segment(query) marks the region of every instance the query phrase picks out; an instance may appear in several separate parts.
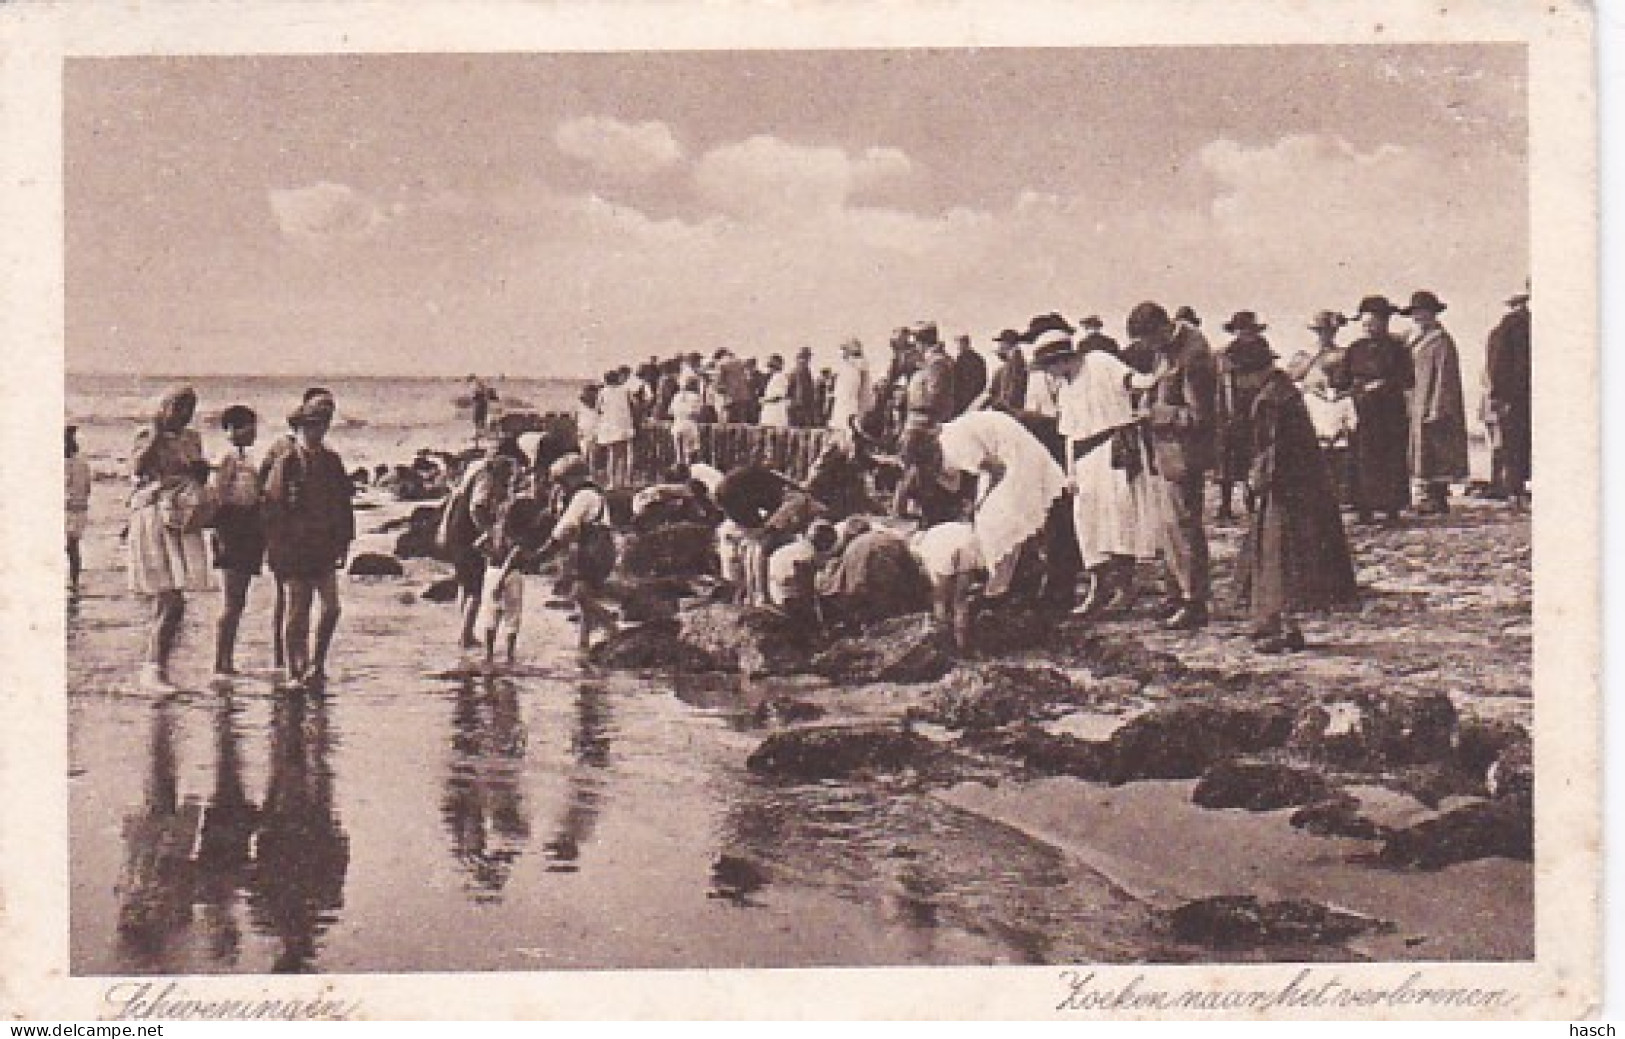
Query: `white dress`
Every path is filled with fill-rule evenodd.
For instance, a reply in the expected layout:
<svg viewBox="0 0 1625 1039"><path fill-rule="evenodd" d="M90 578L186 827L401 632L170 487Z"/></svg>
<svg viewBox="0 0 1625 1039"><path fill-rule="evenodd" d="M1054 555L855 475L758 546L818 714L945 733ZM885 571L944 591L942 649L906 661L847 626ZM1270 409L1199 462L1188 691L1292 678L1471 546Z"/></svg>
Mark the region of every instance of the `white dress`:
<svg viewBox="0 0 1625 1039"><path fill-rule="evenodd" d="M998 411L973 411L947 422L939 436L945 468L982 476L973 520L985 563L991 571L1000 568L1024 543L1044 529L1051 504L1065 492L1066 476L1045 447L1017 419ZM1003 469L1002 475L994 475L993 469Z"/></svg>
<svg viewBox="0 0 1625 1039"><path fill-rule="evenodd" d="M598 399L598 422L596 431L598 443L608 445L632 440L636 432L632 403L631 392L625 384L617 386L605 386L601 388Z"/></svg>
<svg viewBox="0 0 1625 1039"><path fill-rule="evenodd" d="M767 427L782 428L789 428L791 424L790 405L790 377L782 371L773 374L769 379L763 392L760 419L760 425Z"/></svg>
<svg viewBox="0 0 1625 1039"><path fill-rule="evenodd" d="M832 401L828 427L833 430L845 431L849 429L851 420L861 419L866 409L866 399L869 393L869 376L866 366L859 360L848 359L841 362L835 369L835 380L831 395Z"/></svg>
<svg viewBox="0 0 1625 1039"><path fill-rule="evenodd" d="M1124 379L1134 371L1113 355L1097 350L1085 354L1078 376L1060 388L1058 431L1068 439L1068 454L1077 491L1073 502L1076 536L1084 566L1094 567L1114 556L1151 557L1155 552L1155 528L1142 526L1128 472L1112 465L1112 445L1108 440L1077 460L1071 444L1132 422L1134 417L1130 395Z"/></svg>

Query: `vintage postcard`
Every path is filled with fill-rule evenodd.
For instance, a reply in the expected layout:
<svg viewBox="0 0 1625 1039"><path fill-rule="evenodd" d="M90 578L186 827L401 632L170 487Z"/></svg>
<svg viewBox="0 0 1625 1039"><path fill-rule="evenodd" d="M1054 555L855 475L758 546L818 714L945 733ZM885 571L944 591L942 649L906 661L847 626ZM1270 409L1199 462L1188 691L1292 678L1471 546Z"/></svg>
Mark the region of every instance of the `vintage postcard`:
<svg viewBox="0 0 1625 1039"><path fill-rule="evenodd" d="M1593 13L1578 2L707 3L20 3L0 11L5 394L0 461L0 689L0 1013L35 1020L801 1017L1134 1019L1587 1017L1601 1001L1598 350Z"/></svg>

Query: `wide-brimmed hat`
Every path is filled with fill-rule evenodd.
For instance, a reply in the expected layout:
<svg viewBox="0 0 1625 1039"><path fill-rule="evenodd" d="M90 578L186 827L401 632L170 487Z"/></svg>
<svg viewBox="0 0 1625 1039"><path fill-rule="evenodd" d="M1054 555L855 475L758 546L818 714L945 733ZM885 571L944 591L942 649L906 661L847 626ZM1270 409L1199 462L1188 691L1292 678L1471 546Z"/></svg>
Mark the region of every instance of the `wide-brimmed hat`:
<svg viewBox="0 0 1625 1039"><path fill-rule="evenodd" d="M1312 315L1307 326L1310 331L1334 330L1339 329L1346 325L1348 319L1340 313L1332 310L1319 310Z"/></svg>
<svg viewBox="0 0 1625 1039"><path fill-rule="evenodd" d="M1166 311L1161 305L1151 301L1145 301L1135 306L1130 313L1126 323L1127 334L1132 339L1140 339L1169 327L1173 324Z"/></svg>
<svg viewBox="0 0 1625 1039"><path fill-rule="evenodd" d="M1100 330L1104 328L1104 321L1097 315L1091 314L1082 319L1079 326L1084 329L1096 330Z"/></svg>
<svg viewBox="0 0 1625 1039"><path fill-rule="evenodd" d="M556 459L549 468L549 477L555 482L574 477L590 476L591 471L590 466L584 456L576 452L570 452Z"/></svg>
<svg viewBox="0 0 1625 1039"><path fill-rule="evenodd" d="M1069 336L1058 329L1052 329L1042 333L1036 343L1032 359L1033 367L1042 368L1077 357L1077 352Z"/></svg>
<svg viewBox="0 0 1625 1039"><path fill-rule="evenodd" d="M1509 297L1506 301L1507 307L1517 307L1529 302L1531 298L1530 292L1521 292Z"/></svg>
<svg viewBox="0 0 1625 1039"><path fill-rule="evenodd" d="M1408 317L1416 310L1426 310L1435 314L1444 312L1448 307L1435 294L1426 290L1419 290L1413 293L1409 305L1399 310L1401 314Z"/></svg>
<svg viewBox="0 0 1625 1039"><path fill-rule="evenodd" d="M1255 311L1237 311L1222 327L1224 331L1234 334L1238 334L1245 331L1252 332L1258 332L1267 329L1267 325L1258 322Z"/></svg>
<svg viewBox="0 0 1625 1039"><path fill-rule="evenodd" d="M1362 298L1354 313L1354 317L1370 314L1387 317L1400 311L1384 295L1369 295Z"/></svg>
<svg viewBox="0 0 1625 1039"><path fill-rule="evenodd" d="M1004 347L1012 347L1018 344L1022 341L1023 337L1021 333L1014 329L1006 328L993 337L993 342Z"/></svg>
<svg viewBox="0 0 1625 1039"><path fill-rule="evenodd" d="M1040 343L1042 337L1046 332L1059 331L1070 337L1076 329L1058 312L1049 312L1044 314L1037 315L1030 319L1028 328L1023 338L1027 341L1036 344Z"/></svg>
<svg viewBox="0 0 1625 1039"><path fill-rule="evenodd" d="M301 404L290 411L287 417L287 422L290 428L297 429L313 425L331 425L334 413L332 407L318 399L314 399Z"/></svg>
<svg viewBox="0 0 1625 1039"><path fill-rule="evenodd" d="M804 346L797 350L796 356L799 358L809 358L813 356L813 351L810 347Z"/></svg>
<svg viewBox="0 0 1625 1039"><path fill-rule="evenodd" d="M862 344L858 339L852 338L841 343L839 349L843 354L855 356L862 354Z"/></svg>
<svg viewBox="0 0 1625 1039"><path fill-rule="evenodd" d="M933 321L921 321L913 325L909 332L916 342L928 345L936 344L939 340L939 333L937 324Z"/></svg>
<svg viewBox="0 0 1625 1039"><path fill-rule="evenodd" d="M1177 308L1174 317L1175 321L1181 321L1199 327L1201 324L1201 320L1190 306L1186 305Z"/></svg>

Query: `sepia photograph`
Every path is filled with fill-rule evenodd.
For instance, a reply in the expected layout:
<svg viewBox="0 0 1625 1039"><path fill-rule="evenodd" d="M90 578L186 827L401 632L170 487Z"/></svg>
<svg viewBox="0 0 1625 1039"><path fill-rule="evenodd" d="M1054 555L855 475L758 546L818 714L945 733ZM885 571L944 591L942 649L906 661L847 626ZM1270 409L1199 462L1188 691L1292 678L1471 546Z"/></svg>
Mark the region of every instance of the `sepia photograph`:
<svg viewBox="0 0 1625 1039"><path fill-rule="evenodd" d="M412 976L612 980L721 969L743 994L767 967L787 986L824 968L1027 968L1018 1014L1516 1016L1597 999L1596 748L1565 749L1597 714L1595 574L1570 582L1545 568L1595 565L1595 430L1560 426L1560 392L1595 371L1593 198L1563 190L1580 223L1541 220L1540 162L1558 189L1585 186L1583 156L1550 143L1594 138L1588 108L1562 133L1540 90L1543 5L1477 31L1384 31L1385 6L1343 31L1163 41L1111 31L867 34L850 7L838 33L600 44L587 32L568 45L330 44L88 44L47 63L58 158L56 341L37 343L59 381L29 414L34 485L54 479L45 437L60 401L65 504L26 583L26 616L60 613L33 647L60 660L28 686L41 704L42 816L58 811L61 975L91 1018L245 1017L290 974L356 979L351 1016L439 1016ZM873 990L849 1012L1000 1014L890 1002ZM1584 43L1590 23L1566 7L1555 37ZM1550 941L1552 913L1579 923L1567 950ZM1271 969L1232 990L1212 980L1237 967Z"/></svg>

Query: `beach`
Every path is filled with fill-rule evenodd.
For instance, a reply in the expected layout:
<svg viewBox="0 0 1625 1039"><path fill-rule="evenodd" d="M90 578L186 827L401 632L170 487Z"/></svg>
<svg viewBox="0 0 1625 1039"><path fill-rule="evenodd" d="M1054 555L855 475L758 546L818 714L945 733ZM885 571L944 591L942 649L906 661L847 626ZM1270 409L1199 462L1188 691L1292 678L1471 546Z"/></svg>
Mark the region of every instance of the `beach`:
<svg viewBox="0 0 1625 1039"><path fill-rule="evenodd" d="M1042 770L928 718L934 693L976 665L961 664L939 682L854 684L817 677L611 669L579 659L563 611L545 608L550 582L532 576L517 666L488 671L455 648L456 611L420 594L449 567L408 558L403 578L341 578L344 608L325 696L292 696L274 689L269 654L270 579L251 591L237 660L248 673L225 689L208 687L216 596L192 596L172 674L184 693L162 698L135 690L146 609L126 592L118 544L123 484L93 452L98 472L82 593L68 603L72 969L79 974L142 974L1376 959L1521 959L1533 956L1533 866L1497 855L1422 870L1368 862L1383 841L1317 833L1291 823L1296 806L1261 811L1193 805L1196 777L1107 783ZM1268 659L1251 654L1234 611L1200 634L1160 632L1144 613L1083 631L1177 659L1188 674L1102 677L1090 661L1036 646L994 654L1001 665L1055 669L1088 695L1041 720L1049 735L1106 740L1132 720L1228 681L1242 696L1445 694L1462 722L1530 725L1530 522L1495 503L1460 500L1450 517L1350 532L1364 592L1361 611L1305 624L1312 652ZM953 756L946 772L890 765L804 781L763 774L750 763L770 738L853 725L907 728ZM1212 895L1303 900L1371 922L1350 931L1229 945L1170 927L1170 912ZM1377 770L1356 784L1362 812L1395 830L1486 799L1485 795L1422 790L1405 770ZM396 535L378 530L411 506L364 493L354 554L389 551ZM331 442L351 466L403 459L339 426ZM1214 529L1215 577L1226 594L1241 527Z"/></svg>

